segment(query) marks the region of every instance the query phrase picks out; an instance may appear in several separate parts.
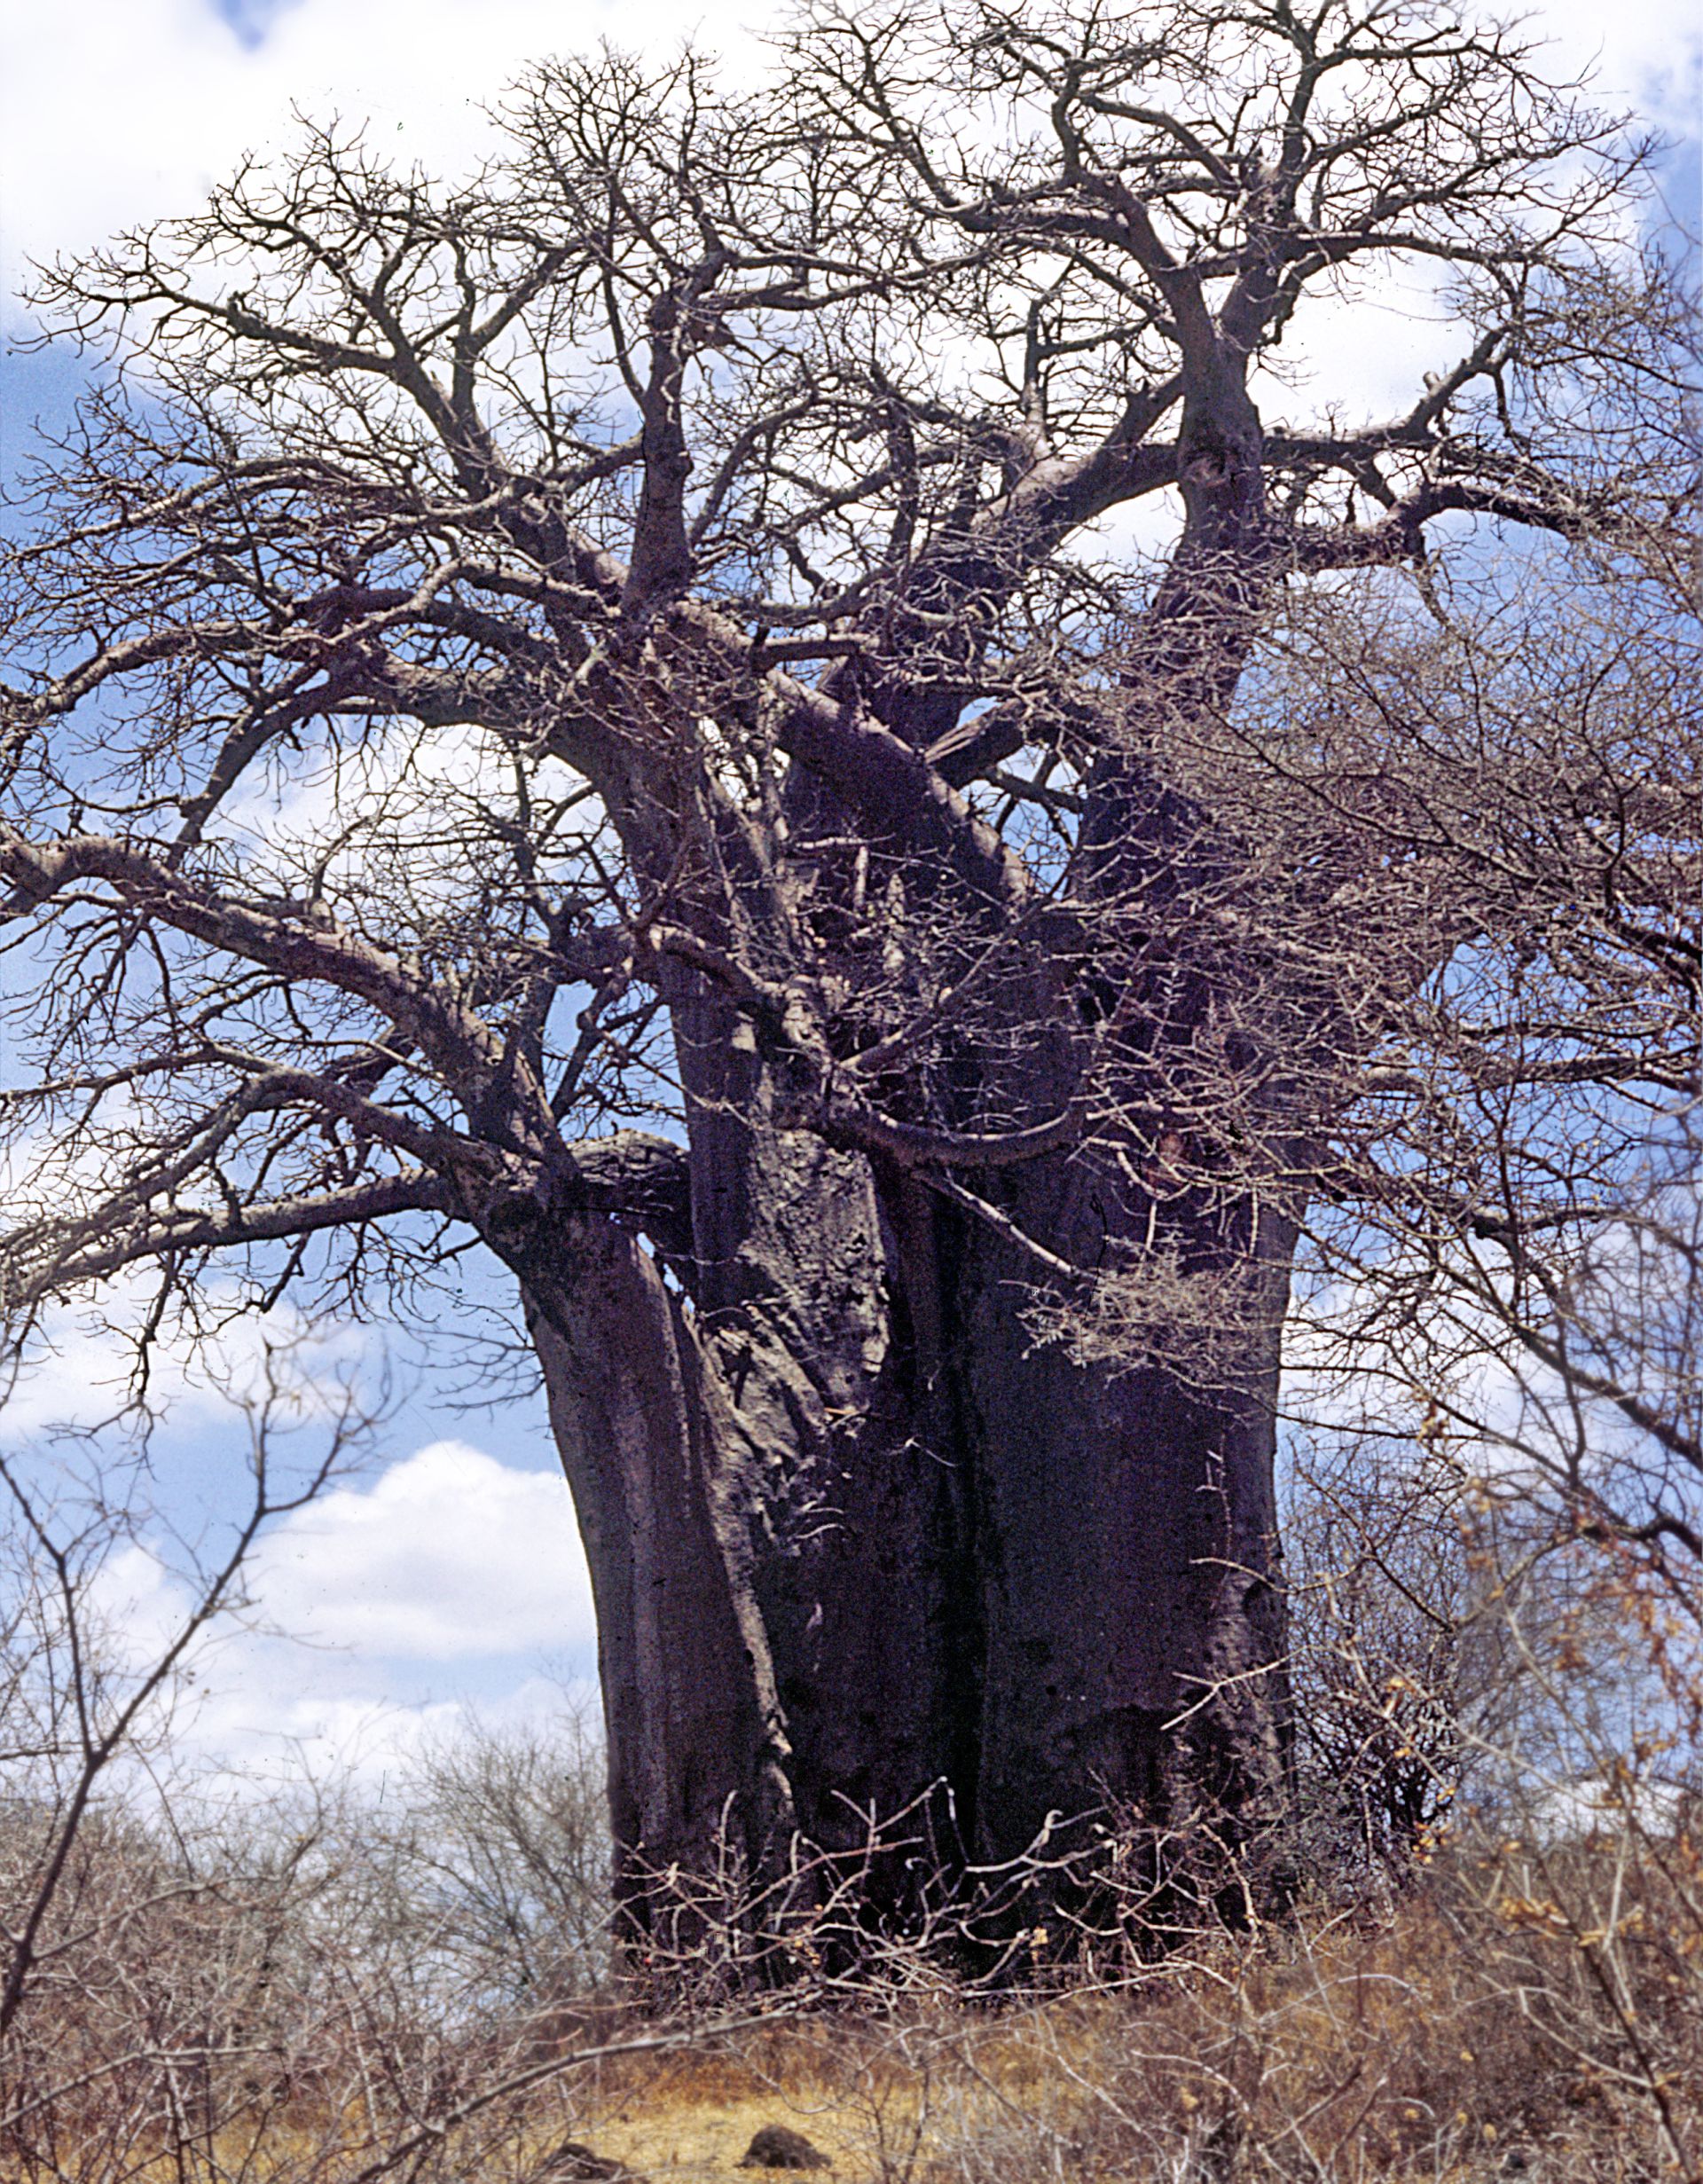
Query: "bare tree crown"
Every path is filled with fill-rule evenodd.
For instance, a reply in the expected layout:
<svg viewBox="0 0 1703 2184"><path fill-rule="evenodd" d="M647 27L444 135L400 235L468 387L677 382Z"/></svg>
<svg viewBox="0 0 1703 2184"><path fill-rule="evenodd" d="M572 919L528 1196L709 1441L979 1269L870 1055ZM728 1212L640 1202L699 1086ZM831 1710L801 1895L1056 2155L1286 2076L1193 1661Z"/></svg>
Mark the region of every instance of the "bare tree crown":
<svg viewBox="0 0 1703 2184"><path fill-rule="evenodd" d="M773 1369L775 1408L818 1450L862 1407L882 1295L910 1295L902 1332L927 1369L943 1276L915 1207L973 1230L1035 1291L1028 1323L1098 1370L1165 1355L1199 1387L1228 1378L1241 1329L1283 1312L1292 1237L1310 1233L1320 1284L1377 1275L1385 1333L1445 1292L1460 1345L1506 1340L1608 1405L1686 1479L1703 1463L1691 1369L1646 1387L1605 1356L1585 1302L1606 1211L1686 1263L1670 1185L1691 1158L1698 969L1683 307L1632 244L1643 146L1542 71L1519 35L1432 5L1168 4L807 12L786 32L767 83L724 90L706 61L547 63L505 99L484 169L443 186L326 126L173 219L43 277L43 308L110 368L26 491L33 522L10 555L1 866L30 1037L7 1115L34 1171L0 1258L6 1301L27 1324L43 1300L146 1261L182 1300L211 1253L244 1250L263 1293L297 1277L428 1277L469 1223L560 1332L538 1223L565 1218L593 1284L641 1236L734 1414L770 1321L802 1355L845 1263L884 1250L886 1273L842 1282L845 1368ZM1458 333L1454 357L1378 418L1331 382L1330 324L1399 274ZM1626 1527L1690 1525L1663 1483L1610 1511ZM835 1245L853 1171L875 1177L883 1213ZM807 1190L826 1246L806 1278L788 1194Z"/></svg>

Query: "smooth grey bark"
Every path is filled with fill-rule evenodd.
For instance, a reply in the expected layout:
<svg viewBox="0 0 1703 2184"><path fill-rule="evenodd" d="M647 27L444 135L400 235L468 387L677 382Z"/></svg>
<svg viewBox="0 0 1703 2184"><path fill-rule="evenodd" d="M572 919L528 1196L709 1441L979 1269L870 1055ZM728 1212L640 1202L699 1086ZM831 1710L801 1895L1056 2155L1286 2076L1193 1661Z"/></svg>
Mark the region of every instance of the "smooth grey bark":
<svg viewBox="0 0 1703 2184"><path fill-rule="evenodd" d="M769 1645L754 1598L748 1512L742 1504L752 1483L728 1461L729 1420L679 1302L640 1242L598 1217L568 1214L528 1240L525 1297L528 1324L543 1368L552 1426L572 1489L590 1570L600 1637L600 1669L608 1732L611 1819L631 1887L640 1885L648 1861L707 1870L730 1818L751 1842L769 1838L790 1825L789 1747L774 1690ZM565 1280L550 1270L549 1255L559 1253Z"/></svg>
<svg viewBox="0 0 1703 2184"><path fill-rule="evenodd" d="M1024 1294L1024 1270L998 1239L966 1236L957 1289L955 1357L976 1502L975 1554L984 1626L978 1695L981 1719L975 1808L977 1848L989 1857L1013 1857L1048 1824L1106 1807L1157 1825L1183 1824L1199 1809L1232 1823L1274 1816L1284 1774L1283 1611L1273 1476L1278 1332L1292 1231L1266 1224L1261 1297L1233 1366L1219 1386L1181 1363L1077 1364L1057 1342L1039 1347L1014 1299ZM1098 1264L1127 1233L1127 1210L1080 1169L1063 1162L1021 1178L1008 1202L1019 1225L1079 1264Z"/></svg>

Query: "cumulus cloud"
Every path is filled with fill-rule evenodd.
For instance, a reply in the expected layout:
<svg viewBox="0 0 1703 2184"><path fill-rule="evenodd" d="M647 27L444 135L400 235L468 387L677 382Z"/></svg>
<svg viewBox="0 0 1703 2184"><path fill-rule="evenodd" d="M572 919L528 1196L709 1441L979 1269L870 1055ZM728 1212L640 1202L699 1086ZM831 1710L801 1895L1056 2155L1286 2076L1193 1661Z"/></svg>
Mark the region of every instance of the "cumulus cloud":
<svg viewBox="0 0 1703 2184"><path fill-rule="evenodd" d="M95 1570L86 1595L85 1613L98 1640L120 1669L144 1674L173 1646L194 1609L195 1601L186 1583L165 1567L155 1552L133 1541L113 1552Z"/></svg>
<svg viewBox="0 0 1703 2184"><path fill-rule="evenodd" d="M594 1720L598 1696L589 1676L557 1677L533 1671L467 1696L408 1701L367 1690L344 1693L292 1678L289 1661L278 1651L250 1657L243 1680L214 1690L182 1737L190 1764L211 1762L230 1786L262 1793L275 1780L350 1781L371 1787L427 1748L454 1741L472 1714L485 1730L500 1732L558 1718L566 1711Z"/></svg>
<svg viewBox="0 0 1703 2184"><path fill-rule="evenodd" d="M457 1720L470 1697L496 1723L561 1710L563 1680L544 1675L543 1662L561 1663L574 1698L590 1703L594 1633L589 1582L565 1483L559 1474L516 1469L463 1441L438 1441L412 1452L366 1482L335 1489L267 1534L247 1572L248 1613L209 1627L184 1657L192 1682L165 1695L177 1759L263 1780L270 1770L367 1775L379 1772ZM134 1675L156 1662L192 1614L197 1593L158 1544L133 1541L119 1546L98 1570L86 1606L112 1666Z"/></svg>
<svg viewBox="0 0 1703 2184"><path fill-rule="evenodd" d="M272 1532L256 1564L255 1592L269 1620L317 1645L396 1658L440 1662L585 1645L593 1636L590 1591L566 1483L559 1473L514 1470L466 1442L443 1440L387 1469L372 1485L337 1488Z"/></svg>
<svg viewBox="0 0 1703 2184"><path fill-rule="evenodd" d="M566 1702L562 1680L542 1672L545 1662L560 1662L569 1680L568 1699L593 1707L594 1629L589 1582L565 1483L559 1474L517 1470L465 1442L441 1441L420 1449L365 1485L338 1489L275 1530L257 1558L251 1586L259 1623L208 1654L198 1671L203 1696L184 1736L195 1753L260 1782L271 1769L374 1780L436 1735L452 1732L471 1700L487 1722L523 1721L558 1713Z"/></svg>

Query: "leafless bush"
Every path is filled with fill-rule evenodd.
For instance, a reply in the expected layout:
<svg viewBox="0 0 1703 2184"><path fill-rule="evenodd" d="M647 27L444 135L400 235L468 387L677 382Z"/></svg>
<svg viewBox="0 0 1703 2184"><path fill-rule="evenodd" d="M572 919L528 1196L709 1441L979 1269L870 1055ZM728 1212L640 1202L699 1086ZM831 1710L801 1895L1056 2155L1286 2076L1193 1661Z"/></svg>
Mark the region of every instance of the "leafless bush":
<svg viewBox="0 0 1703 2184"><path fill-rule="evenodd" d="M450 2174L468 2162L513 2174L571 2117L564 2088L602 2050L654 2049L682 2036L669 2025L629 2029L615 2008L575 2011L608 1974L603 1925L608 1837L600 1810L600 1751L577 1719L505 1738L476 1725L424 1749L386 1798L349 1779L260 1787L210 1752L197 1762L189 1684L223 1628L264 1607L247 1591L254 1551L275 1520L308 1504L347 1467L367 1419L353 1397L334 1401L318 1448L303 1465L286 1444L296 1389L276 1355L250 1400L250 1499L216 1546L176 1568L162 1623L125 1613L126 1559L154 1554L161 1534L113 1442L0 1457L9 1502L0 1654L0 1742L8 1767L0 1815L0 2170L11 2177L107 2184L145 2174L212 2180L256 2173L292 2180Z"/></svg>
<svg viewBox="0 0 1703 2184"><path fill-rule="evenodd" d="M399 1786L402 1821L386 1849L393 1859L398 1916L417 1930L423 1922L471 2002L526 2010L584 2000L607 1987L610 1976L610 1845L601 1738L582 1705L565 1697L558 1714L500 1731L470 1714L451 1733L436 1736L404 1770ZM367 1827L379 1828L382 1816L368 1808Z"/></svg>

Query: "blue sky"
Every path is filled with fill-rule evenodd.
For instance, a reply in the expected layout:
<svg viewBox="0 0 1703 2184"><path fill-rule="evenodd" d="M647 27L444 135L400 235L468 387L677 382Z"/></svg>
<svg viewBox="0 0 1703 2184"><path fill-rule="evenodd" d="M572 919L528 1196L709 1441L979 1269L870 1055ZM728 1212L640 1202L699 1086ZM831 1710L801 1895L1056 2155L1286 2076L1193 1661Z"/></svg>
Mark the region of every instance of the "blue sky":
<svg viewBox="0 0 1703 2184"><path fill-rule="evenodd" d="M606 0L89 0L60 11L18 3L0 20L0 320L13 342L29 333L14 296L28 262L91 246L114 229L192 207L244 150L262 149L288 130L292 107L369 124L375 137L440 169L464 167L477 154L481 104L530 58L612 37L661 51L688 32L747 66L757 10L719 0L650 0L640 9ZM467 1697L499 1714L556 1703L549 1675L585 1680L593 1661L589 1591L537 1402L457 1407L451 1381L425 1373L383 1428L372 1470L281 1534L263 1565L263 1607L286 1635L241 1635L206 1665L201 1735L239 1756L291 1737L317 1750L381 1754ZM1667 175L1676 213L1696 226L1698 9L1665 0L1626 0L1609 12L1587 0L1558 0L1530 12L1566 67L1598 64L1603 91L1690 140ZM155 1447L154 1484L163 1506L184 1520L228 1491L239 1424L213 1395L184 1384ZM66 1320L61 1350L41 1382L0 1420L0 1441L15 1444L56 1417L94 1418L119 1347ZM50 428L67 414L80 379L75 358L12 351L0 359L0 470L13 471L36 419ZM113 1573L111 1607L144 1638L175 1604L165 1564L137 1548ZM1396 321L1372 322L1356 350L1368 374L1388 368ZM1424 339L1410 326L1397 350Z"/></svg>

